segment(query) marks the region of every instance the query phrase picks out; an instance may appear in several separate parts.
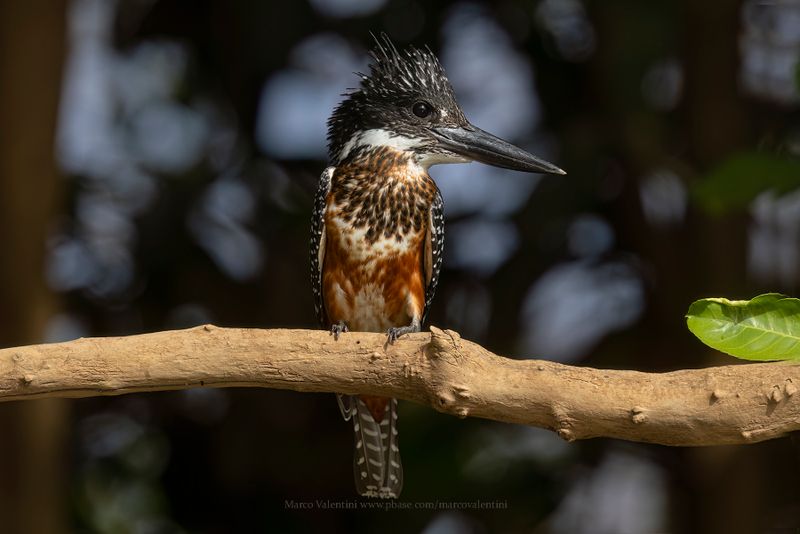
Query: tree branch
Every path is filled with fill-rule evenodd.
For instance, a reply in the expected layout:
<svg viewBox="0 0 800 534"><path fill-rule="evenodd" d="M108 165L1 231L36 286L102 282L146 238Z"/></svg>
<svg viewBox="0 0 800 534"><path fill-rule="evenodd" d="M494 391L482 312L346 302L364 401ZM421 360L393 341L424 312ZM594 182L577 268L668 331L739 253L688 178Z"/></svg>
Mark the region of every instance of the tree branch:
<svg viewBox="0 0 800 534"><path fill-rule="evenodd" d="M434 406L437 410L462 417L471 416L549 428L568 441L603 436L636 441L685 446L750 443L776 438L800 429L800 365L785 363L748 364L659 373L582 368L538 360L513 360L495 355L476 344L460 339L458 333L431 328L432 332L408 335L387 347L385 334L344 333L337 342L325 331L236 329L209 326L125 337L81 339L63 343L0 349L0 401L48 397L81 397L200 387L264 387L302 391L356 393L391 396Z"/></svg>

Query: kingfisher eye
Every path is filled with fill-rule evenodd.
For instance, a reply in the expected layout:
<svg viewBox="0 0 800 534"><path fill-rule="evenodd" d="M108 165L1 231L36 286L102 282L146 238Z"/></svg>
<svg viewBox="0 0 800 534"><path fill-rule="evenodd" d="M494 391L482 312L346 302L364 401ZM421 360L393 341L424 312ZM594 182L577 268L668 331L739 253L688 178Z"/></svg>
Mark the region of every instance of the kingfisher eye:
<svg viewBox="0 0 800 534"><path fill-rule="evenodd" d="M419 118L427 118L434 111L431 105L425 102L420 101L415 103L412 108L412 112Z"/></svg>

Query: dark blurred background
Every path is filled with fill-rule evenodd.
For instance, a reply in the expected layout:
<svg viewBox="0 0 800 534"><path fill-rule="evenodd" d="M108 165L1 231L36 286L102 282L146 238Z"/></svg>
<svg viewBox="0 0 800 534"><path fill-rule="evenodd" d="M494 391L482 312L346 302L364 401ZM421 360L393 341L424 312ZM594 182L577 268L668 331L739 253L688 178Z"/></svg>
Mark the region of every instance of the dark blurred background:
<svg viewBox="0 0 800 534"><path fill-rule="evenodd" d="M365 69L372 32L386 31L398 44L430 45L442 60L467 115L475 123L567 169L568 177L530 176L473 164L432 169L446 202L447 239L444 273L429 321L513 358L540 357L581 365L658 371L735 362L703 347L685 329L684 314L693 299L708 296L747 298L768 290L797 294L800 283L800 1L505 0L493 2L399 0L205 1L173 0L5 0L0 9L0 346L181 328L209 322L224 326L316 328L307 270L308 221L317 178L326 164L325 121L343 91L358 84L353 71ZM355 500L351 471L353 431L341 419L333 396L252 389L195 391L0 404L0 514L4 532L197 533L256 532L538 532L543 533L776 532L800 529L798 449L788 438L751 446L680 449L598 439L566 445L549 431L444 415L424 406L401 403L400 435L406 475L404 502L498 500L506 509L375 511L287 509L286 501Z"/></svg>

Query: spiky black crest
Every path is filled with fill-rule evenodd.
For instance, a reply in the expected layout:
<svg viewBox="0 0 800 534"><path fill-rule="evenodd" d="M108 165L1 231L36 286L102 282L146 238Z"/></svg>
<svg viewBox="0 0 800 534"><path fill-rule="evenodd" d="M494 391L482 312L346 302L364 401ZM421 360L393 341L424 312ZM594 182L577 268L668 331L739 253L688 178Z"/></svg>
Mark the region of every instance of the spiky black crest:
<svg viewBox="0 0 800 534"><path fill-rule="evenodd" d="M399 51L386 34L381 34L370 54L372 58L369 75L358 73L361 78L360 87L349 93L334 111L328 122L328 145L330 159L335 162L341 158L343 148L360 132L375 129L381 129L397 135L415 138L425 138L425 126L430 123L459 125L467 122L457 103L453 89L438 59L427 47L420 49L412 47ZM434 115L423 122L411 113L411 107L417 102L425 102L434 108Z"/></svg>
<svg viewBox="0 0 800 534"><path fill-rule="evenodd" d="M396 99L412 94L420 95L432 91L437 94L446 95L454 99L453 90L438 59L426 46L424 50L411 47L400 53L386 34L382 34L381 39L376 39L376 47L370 52L374 61L370 66L370 76L362 76L361 91L372 97Z"/></svg>

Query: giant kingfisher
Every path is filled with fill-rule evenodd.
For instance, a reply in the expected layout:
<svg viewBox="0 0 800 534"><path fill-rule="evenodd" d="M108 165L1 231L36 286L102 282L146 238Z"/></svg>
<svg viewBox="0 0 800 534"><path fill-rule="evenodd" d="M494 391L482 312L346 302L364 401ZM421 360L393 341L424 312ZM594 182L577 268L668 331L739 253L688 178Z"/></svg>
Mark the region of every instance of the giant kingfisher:
<svg viewBox="0 0 800 534"><path fill-rule="evenodd" d="M360 87L347 94L328 120L329 166L322 173L314 203L310 250L313 291L318 321L337 338L345 331L387 332L389 344L405 334L419 331L430 309L440 273L444 240L443 198L427 170L431 165L475 161L503 168L536 173L566 174L561 169L469 123L460 107L442 66L431 50L410 48L400 53L386 35L376 40L369 75L360 74ZM365 395L337 395L343 417L352 420L355 433L354 473L357 491L364 496L397 498L404 485L397 435L397 399Z"/></svg>

